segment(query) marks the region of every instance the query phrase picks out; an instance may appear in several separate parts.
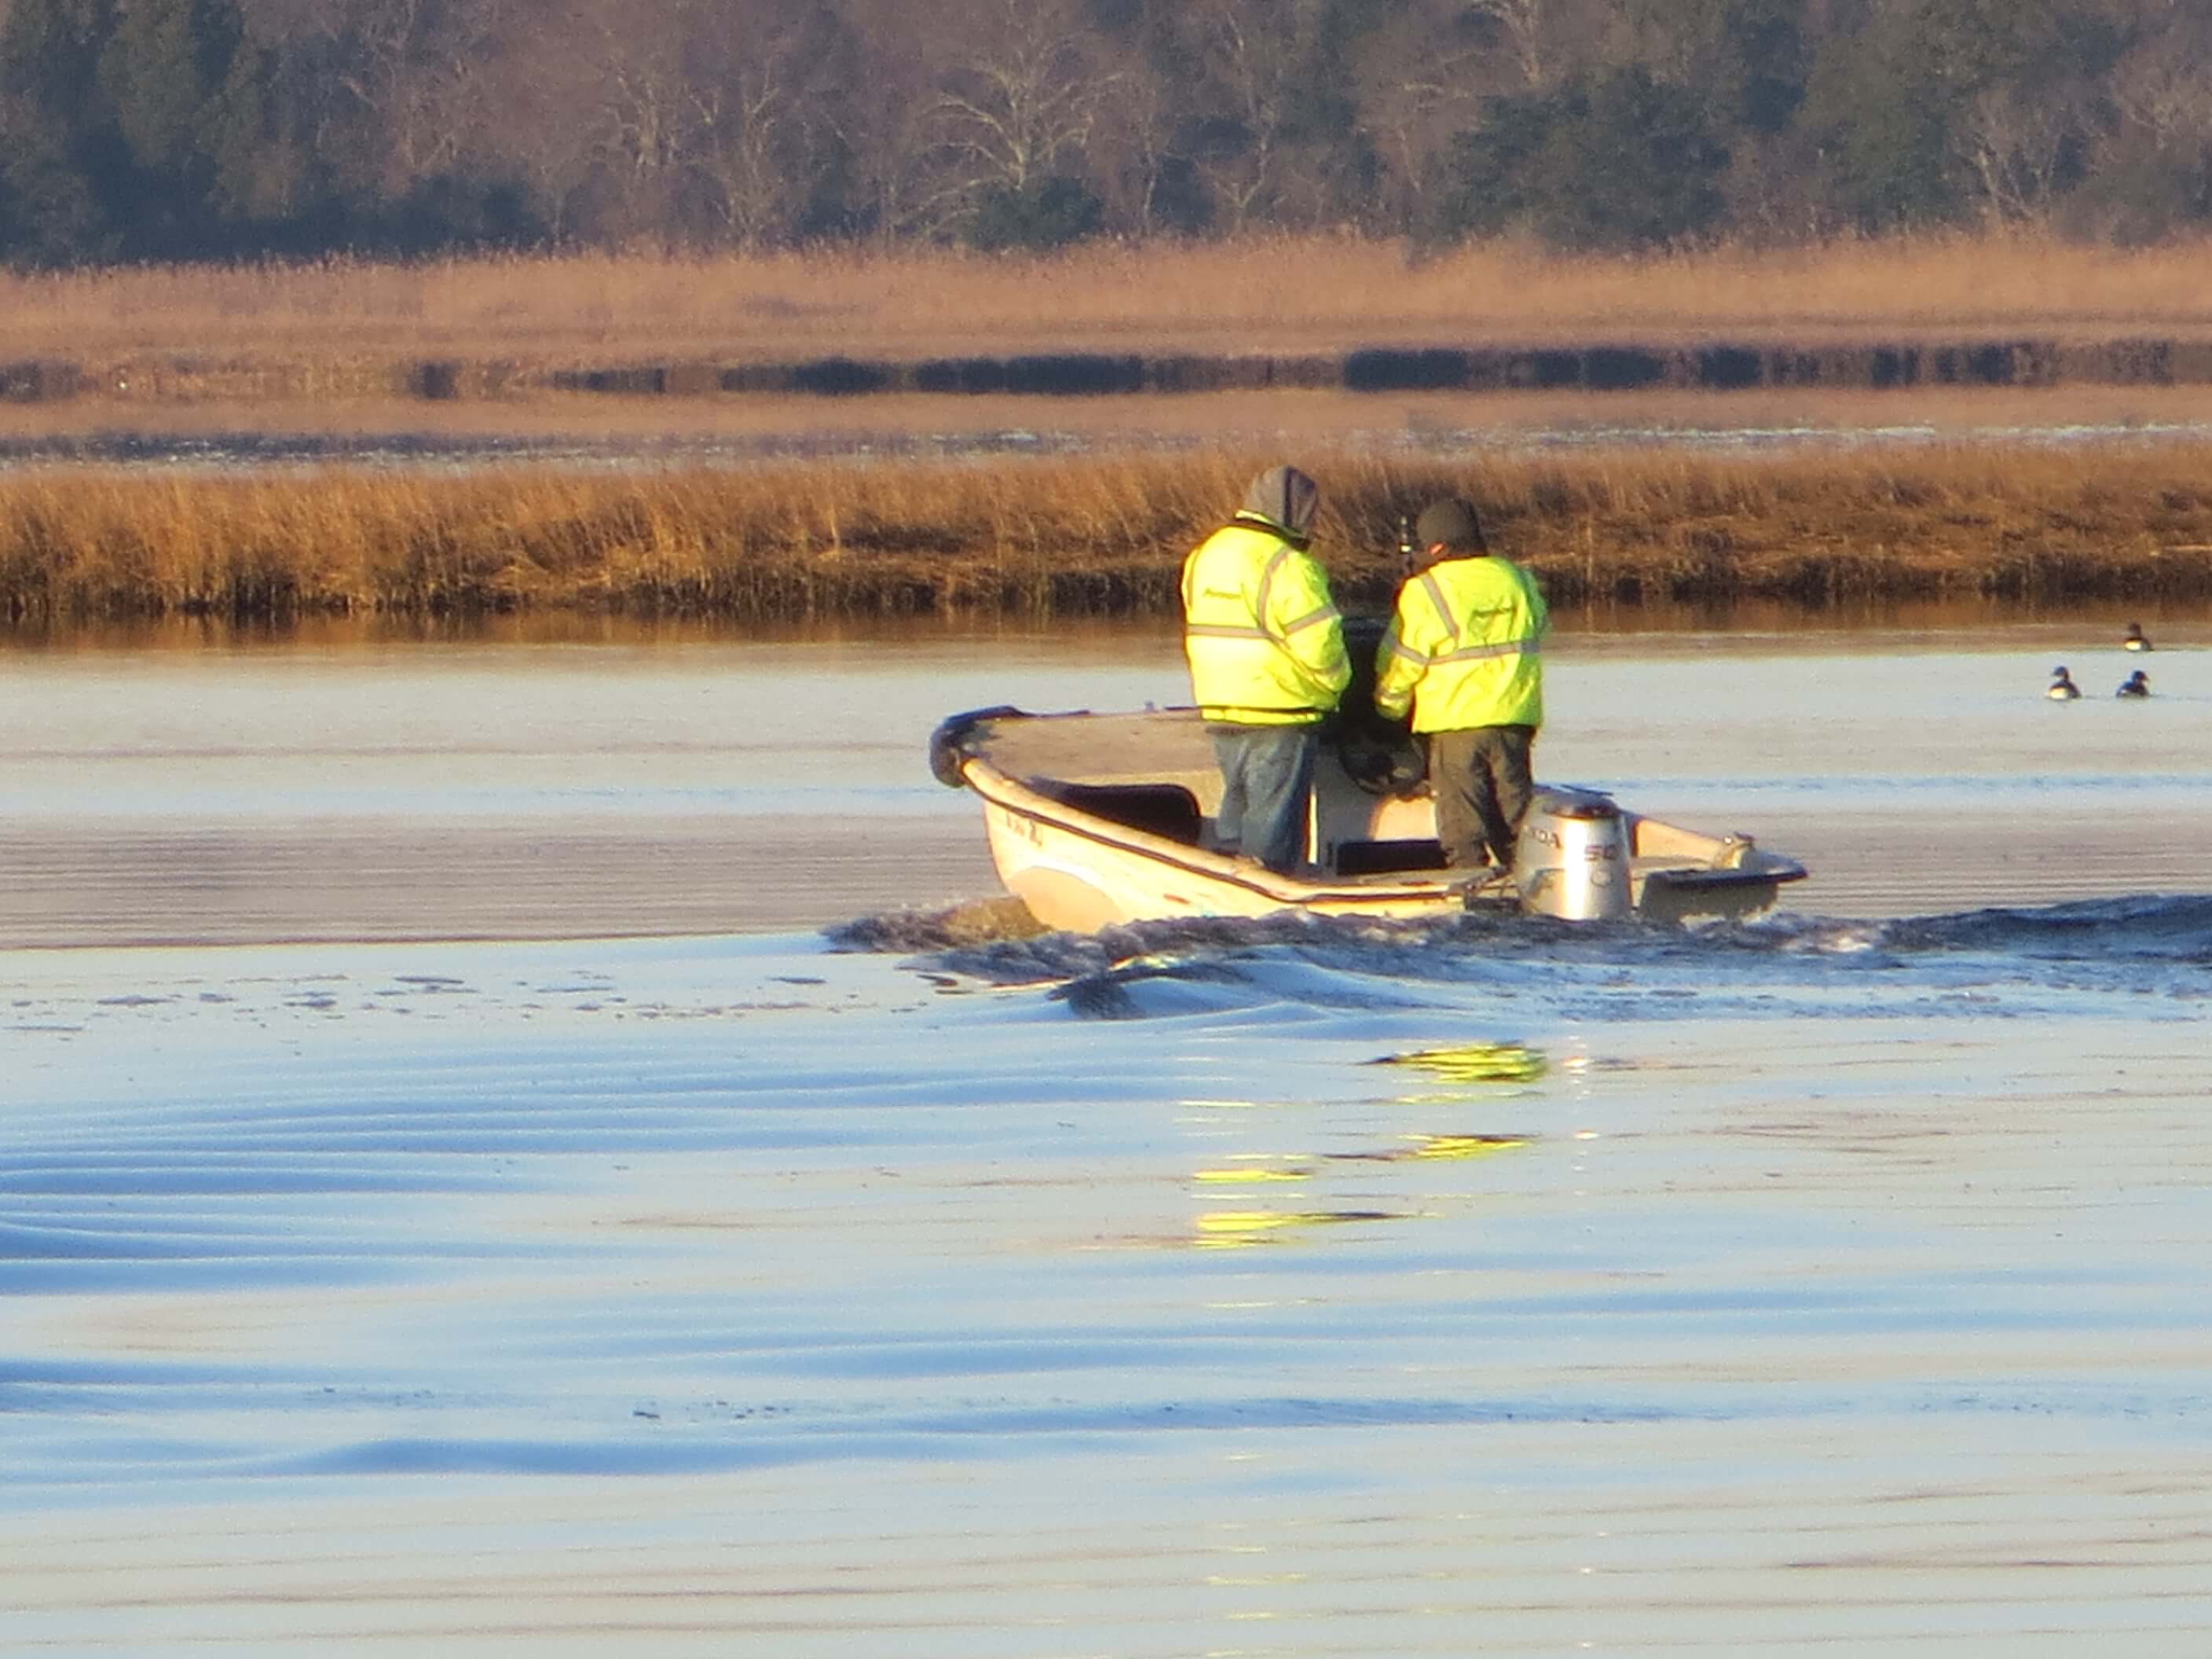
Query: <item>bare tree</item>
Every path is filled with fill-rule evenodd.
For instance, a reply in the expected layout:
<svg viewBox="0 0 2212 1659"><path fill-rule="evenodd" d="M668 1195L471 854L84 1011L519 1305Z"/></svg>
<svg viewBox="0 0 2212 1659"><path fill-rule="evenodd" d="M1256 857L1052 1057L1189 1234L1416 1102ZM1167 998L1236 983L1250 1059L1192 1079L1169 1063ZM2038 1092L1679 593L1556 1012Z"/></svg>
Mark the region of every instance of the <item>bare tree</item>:
<svg viewBox="0 0 2212 1659"><path fill-rule="evenodd" d="M1191 15L1217 119L1211 141L1201 148L1199 165L1220 212L1224 229L1232 234L1242 233L1279 188L1284 151L1298 94L1297 72L1301 54L1297 8L1271 0L1212 0Z"/></svg>
<svg viewBox="0 0 2212 1659"><path fill-rule="evenodd" d="M1987 218L2006 222L2026 222L2044 218L2058 188L2062 166L2078 127L2075 112L2069 105L2043 96L2027 97L2010 87L1996 87L1979 94L1970 105L1961 126L1961 143Z"/></svg>
<svg viewBox="0 0 2212 1659"><path fill-rule="evenodd" d="M1364 125L1389 168L1388 200L1383 204L1385 222L1403 227L1419 222L1434 157L1468 120L1489 81L1483 70L1486 54L1465 27L1466 9L1458 0L1410 0L1387 27L1364 41L1351 71Z"/></svg>
<svg viewBox="0 0 2212 1659"><path fill-rule="evenodd" d="M501 118L490 139L497 149L483 160L525 182L556 240L600 228L589 216L590 192L601 157L599 125L581 115L594 109L601 90L599 70L591 53L575 50L576 40L590 36L591 24L580 1L540 0L546 9L543 27L501 58L489 81L490 94Z"/></svg>
<svg viewBox="0 0 2212 1659"><path fill-rule="evenodd" d="M689 16L687 58L693 66L692 100L696 140L690 162L699 212L712 228L716 240L751 248L782 239L792 232L818 176L819 136L829 125L818 112L853 93L846 40L830 12L809 0L759 0L734 9L720 0L685 0Z"/></svg>
<svg viewBox="0 0 2212 1659"><path fill-rule="evenodd" d="M729 244L750 250L777 238L788 225L803 180L793 167L787 133L794 122L792 65L779 57L769 55L734 76L694 90L690 95L702 141L691 167L705 187L707 203Z"/></svg>
<svg viewBox="0 0 2212 1659"><path fill-rule="evenodd" d="M259 0L246 10L249 27L277 53L277 77L292 133L348 192L395 199L428 179L476 165L497 149L491 138L501 107L500 77L514 48L545 15L523 0Z"/></svg>
<svg viewBox="0 0 2212 1659"><path fill-rule="evenodd" d="M2183 145L2199 145L2212 139L2212 26L2199 24L2194 28L2171 27L2119 64L2111 82L2114 103L2125 118L2150 138L2154 149L2163 150Z"/></svg>
<svg viewBox="0 0 2212 1659"><path fill-rule="evenodd" d="M681 21L668 6L641 7L631 0L599 0L586 23L591 45L586 56L598 69L597 80L574 116L587 137L592 165L601 183L597 210L604 232L673 242L678 234L678 199L695 141L692 88Z"/></svg>
<svg viewBox="0 0 2212 1659"><path fill-rule="evenodd" d="M847 92L826 106L822 115L833 141L843 152L848 202L861 228L879 244L945 234L965 204L957 179L947 179L935 106L938 76L946 70L945 33L933 28L917 33L907 0L839 0L842 26L866 46Z"/></svg>
<svg viewBox="0 0 2212 1659"><path fill-rule="evenodd" d="M1139 235L1149 235L1163 228L1161 198L1171 170L1182 160L1176 138L1184 118L1181 104L1164 78L1137 62L1126 62L1109 76L1115 95L1102 101L1098 123L1088 147L1093 170L1099 178L1117 221Z"/></svg>
<svg viewBox="0 0 2212 1659"><path fill-rule="evenodd" d="M1472 10L1494 20L1503 31L1510 54L1525 88L1535 88L1544 85L1548 64L1546 51L1548 24L1554 0L1472 0Z"/></svg>
<svg viewBox="0 0 2212 1659"><path fill-rule="evenodd" d="M989 0L979 16L979 44L946 76L933 109L954 171L970 191L996 185L1020 191L1068 166L1088 145L1109 82L1087 51L1079 19L1068 0Z"/></svg>

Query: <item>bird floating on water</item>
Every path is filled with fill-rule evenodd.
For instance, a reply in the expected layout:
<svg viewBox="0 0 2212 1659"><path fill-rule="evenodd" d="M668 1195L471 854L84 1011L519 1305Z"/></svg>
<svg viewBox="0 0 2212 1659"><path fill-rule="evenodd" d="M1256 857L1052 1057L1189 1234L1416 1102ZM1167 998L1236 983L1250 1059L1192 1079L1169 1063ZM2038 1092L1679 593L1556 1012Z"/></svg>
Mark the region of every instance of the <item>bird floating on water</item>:
<svg viewBox="0 0 2212 1659"><path fill-rule="evenodd" d="M2143 634L2140 623L2130 621L2127 625L2126 633L2122 643L2123 649L2133 652L2147 652L2153 648L2151 642Z"/></svg>
<svg viewBox="0 0 2212 1659"><path fill-rule="evenodd" d="M2077 699L2081 694L2078 686L2071 679L2067 668L2060 665L2053 670L2054 678L2046 692L2047 698L2059 701Z"/></svg>
<svg viewBox="0 0 2212 1659"><path fill-rule="evenodd" d="M2144 698L2151 695L2147 675L2143 671L2136 670L2118 688L2115 696L2121 698Z"/></svg>

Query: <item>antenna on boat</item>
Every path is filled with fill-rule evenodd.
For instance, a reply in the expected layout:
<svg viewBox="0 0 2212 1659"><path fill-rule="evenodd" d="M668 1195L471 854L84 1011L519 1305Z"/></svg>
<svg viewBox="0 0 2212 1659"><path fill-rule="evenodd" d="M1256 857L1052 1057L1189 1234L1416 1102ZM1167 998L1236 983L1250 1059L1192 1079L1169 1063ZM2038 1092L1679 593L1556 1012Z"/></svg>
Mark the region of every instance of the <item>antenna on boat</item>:
<svg viewBox="0 0 2212 1659"><path fill-rule="evenodd" d="M1413 522L1410 515L1401 513L1398 519L1398 550L1405 574L1411 574L1415 568L1419 551L1414 541Z"/></svg>

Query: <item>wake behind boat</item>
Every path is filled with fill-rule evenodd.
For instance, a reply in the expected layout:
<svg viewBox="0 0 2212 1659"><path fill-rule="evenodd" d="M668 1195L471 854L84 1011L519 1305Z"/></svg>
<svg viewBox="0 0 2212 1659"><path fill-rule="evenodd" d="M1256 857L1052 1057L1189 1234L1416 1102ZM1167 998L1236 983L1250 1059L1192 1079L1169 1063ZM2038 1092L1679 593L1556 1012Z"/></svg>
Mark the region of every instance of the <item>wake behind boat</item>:
<svg viewBox="0 0 2212 1659"><path fill-rule="evenodd" d="M1288 908L1334 915L1415 919L1495 906L1575 921L1638 916L1670 921L1748 916L1772 907L1779 885L1807 876L1802 864L1758 848L1747 835L1711 836L1628 811L1601 791L1541 786L1521 829L1512 874L1446 869L1419 756L1401 730L1372 722L1335 725L1316 765L1303 868L1285 876L1218 848L1214 830L1223 785L1209 738L1196 709L1036 714L1004 706L952 715L931 738L932 769L946 786L970 787L981 799L990 850L1002 882L1046 927L1082 932L1139 920L1207 915L1258 915Z"/></svg>

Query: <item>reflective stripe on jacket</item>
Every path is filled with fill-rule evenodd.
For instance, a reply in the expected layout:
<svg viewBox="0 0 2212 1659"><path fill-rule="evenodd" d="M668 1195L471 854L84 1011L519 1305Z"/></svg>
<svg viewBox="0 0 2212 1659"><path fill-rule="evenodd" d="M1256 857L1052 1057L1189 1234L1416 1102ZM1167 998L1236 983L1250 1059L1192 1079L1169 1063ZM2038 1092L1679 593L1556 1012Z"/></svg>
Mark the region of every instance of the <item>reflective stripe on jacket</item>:
<svg viewBox="0 0 2212 1659"><path fill-rule="evenodd" d="M1236 522L1217 532L1187 556L1182 574L1186 651L1196 702L1206 720L1252 725L1291 725L1317 721L1335 707L1351 676L1340 617L1320 563L1272 531L1249 522Z"/></svg>
<svg viewBox="0 0 2212 1659"><path fill-rule="evenodd" d="M1377 655L1376 704L1380 712L1395 718L1413 710L1412 730L1421 733L1502 725L1542 725L1541 639L1548 626L1548 610L1533 579L1522 568L1500 557L1481 556L1440 562L1404 584Z"/></svg>

